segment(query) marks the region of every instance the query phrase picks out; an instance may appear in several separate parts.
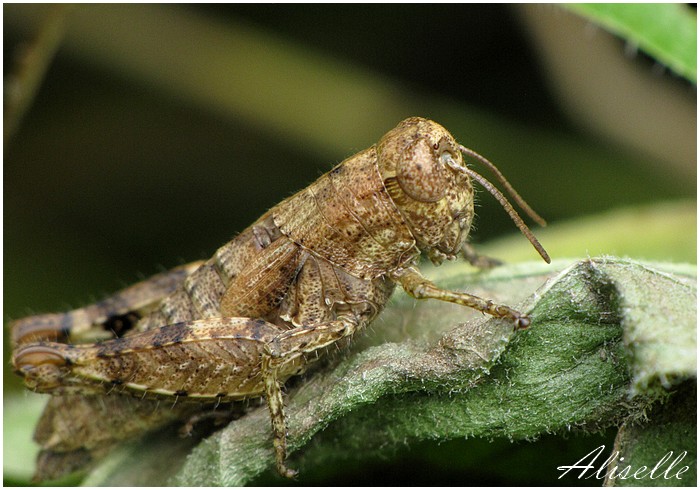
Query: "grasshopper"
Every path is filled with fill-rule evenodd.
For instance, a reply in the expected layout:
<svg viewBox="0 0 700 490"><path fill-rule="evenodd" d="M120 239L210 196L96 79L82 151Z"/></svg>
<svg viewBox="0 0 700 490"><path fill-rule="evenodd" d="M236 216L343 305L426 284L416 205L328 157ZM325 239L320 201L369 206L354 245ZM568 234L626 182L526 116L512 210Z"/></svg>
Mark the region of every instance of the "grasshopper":
<svg viewBox="0 0 700 490"><path fill-rule="evenodd" d="M528 327L531 319L512 308L465 293L441 289L423 276L416 265L422 252L437 265L462 253L474 266L492 266L466 243L474 214L473 178L497 199L547 263L549 256L501 192L465 164L463 154L476 159L489 168L521 208L538 223L545 224L487 159L457 143L447 130L431 120L415 117L403 121L374 145L345 160L308 187L275 206L206 261L189 264L155 276L92 305L65 313L32 316L12 322L13 367L31 390L52 395L37 426L35 437L42 447L37 464L37 479L53 478L94 463L116 443L178 420L196 421L203 408L264 396L270 413L276 469L289 478L297 473L286 466L286 429L282 389L288 379L303 372L332 347L344 345L380 314L397 284L416 299L430 298L463 305L512 322L517 329Z"/></svg>

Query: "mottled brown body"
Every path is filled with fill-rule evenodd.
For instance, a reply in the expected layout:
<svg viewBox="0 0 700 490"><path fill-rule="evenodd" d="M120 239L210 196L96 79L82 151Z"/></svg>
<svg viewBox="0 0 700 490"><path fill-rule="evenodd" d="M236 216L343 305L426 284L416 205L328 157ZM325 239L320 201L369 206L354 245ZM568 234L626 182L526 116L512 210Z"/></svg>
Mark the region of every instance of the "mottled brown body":
<svg viewBox="0 0 700 490"><path fill-rule="evenodd" d="M442 290L422 277L415 266L422 251L435 263L454 258L465 246L473 215L472 171L462 162L461 148L446 130L432 121L411 117L384 136L379 143L345 160L305 189L276 206L230 242L219 249L210 260L175 269L133 286L95 305L63 314L39 315L12 323L13 365L30 389L54 394L34 435L43 447L36 476L40 478L56 477L65 468L73 470L102 455L114 443L200 411L204 405L217 406L222 402L265 395L271 413L277 468L286 477L295 474L285 466L286 438L281 386L292 376L300 373L330 346L350 338L380 314L397 283L416 298L434 298L473 307L497 317L508 318L521 328L529 324L527 317L510 308L463 293ZM153 397L171 401L160 405L148 405Z"/></svg>

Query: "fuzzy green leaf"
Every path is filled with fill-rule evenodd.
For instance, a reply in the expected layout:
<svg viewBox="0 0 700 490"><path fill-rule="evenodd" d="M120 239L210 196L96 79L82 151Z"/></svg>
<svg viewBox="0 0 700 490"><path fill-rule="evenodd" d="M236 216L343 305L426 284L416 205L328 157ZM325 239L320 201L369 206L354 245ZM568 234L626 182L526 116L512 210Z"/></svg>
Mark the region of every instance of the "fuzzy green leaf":
<svg viewBox="0 0 700 490"><path fill-rule="evenodd" d="M678 331L694 330L695 295L692 269L675 277L650 266L623 260L606 259L577 262L552 279L526 303L533 319L533 329L513 336L511 326L495 320L471 321L449 330L435 343L410 340L370 347L343 361L331 371L320 373L289 394L288 411L291 450L303 449L317 432L315 443L291 459L301 470L350 458L370 458L410 441L475 436L487 437L530 438L549 432L565 432L574 427L589 431L619 424L624 419L639 417L658 397L658 393L635 387L633 399L627 363L635 354L635 344L624 345L625 329L634 327L647 303L638 304L637 299L665 297L669 278L684 285L667 311L679 317ZM205 441L188 458L186 464L171 482L186 485L239 485L249 483L273 463L266 408L262 407ZM530 265L503 269L479 276L478 284L469 284L469 291L496 291L506 283L523 288L542 279L543 267ZM658 365L657 376L678 380L694 376L695 361L681 356L676 363ZM448 287L456 286L455 278L464 277L462 266L454 264L436 279ZM429 314L433 318L451 315L437 312L445 305L428 302L417 305L418 315ZM391 307L401 316L414 309L409 300L401 296ZM629 284L630 275L639 282ZM405 330L411 331L410 320Z"/></svg>
<svg viewBox="0 0 700 490"><path fill-rule="evenodd" d="M634 462L637 471L644 467L649 469L638 474L639 478L619 478L609 477L605 482L607 486L697 486L697 381L693 380L684 383L666 404L655 406L643 421L629 421L621 427L616 440L613 454L618 456L612 462L622 470L628 465L624 462Z"/></svg>

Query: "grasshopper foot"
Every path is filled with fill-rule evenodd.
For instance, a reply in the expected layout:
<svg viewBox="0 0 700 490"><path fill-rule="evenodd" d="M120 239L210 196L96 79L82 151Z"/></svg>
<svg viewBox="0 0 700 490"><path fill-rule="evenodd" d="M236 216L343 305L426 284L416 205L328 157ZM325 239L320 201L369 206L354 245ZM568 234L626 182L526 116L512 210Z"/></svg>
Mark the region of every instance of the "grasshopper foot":
<svg viewBox="0 0 700 490"><path fill-rule="evenodd" d="M515 326L515 330L522 330L527 329L530 325L531 321L529 317L524 315L516 318L514 328Z"/></svg>
<svg viewBox="0 0 700 490"><path fill-rule="evenodd" d="M288 467L282 462L278 461L276 465L277 470L280 475L286 478L292 479L297 477L299 473L298 470L295 470Z"/></svg>

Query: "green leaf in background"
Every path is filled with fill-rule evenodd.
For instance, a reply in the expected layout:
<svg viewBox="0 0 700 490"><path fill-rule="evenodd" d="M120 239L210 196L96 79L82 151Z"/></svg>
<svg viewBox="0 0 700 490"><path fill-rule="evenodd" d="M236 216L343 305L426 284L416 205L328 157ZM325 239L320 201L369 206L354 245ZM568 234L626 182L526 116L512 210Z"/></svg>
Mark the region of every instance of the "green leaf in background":
<svg viewBox="0 0 700 490"><path fill-rule="evenodd" d="M695 263L697 258L697 203L693 200L679 200L680 201L656 202L648 205L623 207L559 223L543 229L536 230L539 239L552 257L577 257L602 255L606 254L654 261ZM533 260L537 255L533 250L519 245L522 240L521 236L514 234L487 242L479 250L490 256L506 258L510 262Z"/></svg>
<svg viewBox="0 0 700 490"><path fill-rule="evenodd" d="M3 405L4 416L3 461L3 468L5 476L9 476L14 479L25 482L29 481L32 475L34 461L38 453L38 447L31 439L31 434L45 403L46 397L24 392L10 398L6 396Z"/></svg>
<svg viewBox="0 0 700 490"><path fill-rule="evenodd" d="M678 74L695 83L697 79L697 21L695 12L687 5L671 3L665 4L646 3L642 4L626 4L606 3L604 4L569 4L563 6L587 18L620 36L641 49Z"/></svg>

